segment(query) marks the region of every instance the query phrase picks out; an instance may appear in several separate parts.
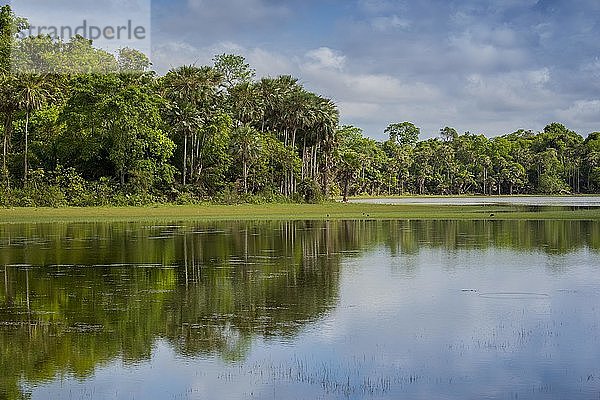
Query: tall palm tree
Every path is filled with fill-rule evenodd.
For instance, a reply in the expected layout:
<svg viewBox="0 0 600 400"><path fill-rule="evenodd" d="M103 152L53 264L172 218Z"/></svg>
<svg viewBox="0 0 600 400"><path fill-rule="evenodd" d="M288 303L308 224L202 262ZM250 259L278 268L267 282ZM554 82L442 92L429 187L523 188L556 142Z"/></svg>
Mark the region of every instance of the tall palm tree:
<svg viewBox="0 0 600 400"><path fill-rule="evenodd" d="M222 81L222 75L210 67L198 67L191 65L185 65L170 71L163 79L163 95L170 102L171 116L183 137L182 172L182 182L184 186L187 182L188 146L188 139L192 138L194 147L200 146L200 141L196 139L201 126L206 121L213 110L218 88ZM193 148L192 154L196 153Z"/></svg>
<svg viewBox="0 0 600 400"><path fill-rule="evenodd" d="M194 134L198 127L199 117L197 111L197 106L200 100L203 83L200 73L200 68L190 65L186 65L170 71L164 78L163 82L164 88L164 95L170 102L171 117L174 121L177 128L182 134L184 146L182 156L182 184L186 185L187 180L188 138Z"/></svg>
<svg viewBox="0 0 600 400"><path fill-rule="evenodd" d="M274 120L275 111L278 98L279 90L276 79L264 77L257 84L257 90L260 100L259 104L261 105L262 109L260 113L261 117L261 132L263 133L267 131L276 131Z"/></svg>
<svg viewBox="0 0 600 400"><path fill-rule="evenodd" d="M16 88L15 92L16 102L20 109L24 110L26 115L25 126L24 170L24 181L27 185L28 173L28 148L29 122L31 113L43 107L49 99L51 94L49 88L48 82L45 75L41 74L19 74L16 78Z"/></svg>
<svg viewBox="0 0 600 400"><path fill-rule="evenodd" d="M234 153L241 159L243 168L243 181L245 194L248 194L248 184L249 166L260 156L261 145L260 132L248 125L244 125L234 130L232 140L233 138Z"/></svg>
<svg viewBox="0 0 600 400"><path fill-rule="evenodd" d="M261 102L262 104L256 85L251 82L244 82L229 88L229 99L230 97L232 111L238 126L249 124L255 121L262 119L262 113L264 112Z"/></svg>
<svg viewBox="0 0 600 400"><path fill-rule="evenodd" d="M5 184L8 184L7 156L10 139L12 132L12 124L15 112L17 111L18 107L15 97L15 80L13 76L8 74L2 74L0 77L0 111L3 115L3 137L2 170L2 176Z"/></svg>
<svg viewBox="0 0 600 400"><path fill-rule="evenodd" d="M323 166L322 187L324 196L329 196L329 190L330 178L329 173L332 167L331 163L333 153L337 144L337 139L336 134L339 123L339 112L334 102L328 99L320 98L319 100L317 112L317 120L318 136L320 139L320 146L322 150Z"/></svg>

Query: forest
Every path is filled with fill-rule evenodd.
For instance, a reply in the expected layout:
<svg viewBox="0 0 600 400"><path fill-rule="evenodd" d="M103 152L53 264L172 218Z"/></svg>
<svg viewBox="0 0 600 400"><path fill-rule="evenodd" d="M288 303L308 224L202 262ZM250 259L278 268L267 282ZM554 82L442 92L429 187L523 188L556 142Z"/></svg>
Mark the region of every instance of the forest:
<svg viewBox="0 0 600 400"><path fill-rule="evenodd" d="M539 132L525 129L491 138L483 134L461 133L451 127L444 127L431 138L420 140L421 130L412 122L391 123L384 133L385 141L372 139L356 126L341 126L338 108L332 100L309 91L293 76L259 77L242 56L230 54L216 55L211 66L183 65L161 76L153 71L149 58L135 49L123 48L116 55L94 47L92 42L78 35L66 42L46 36L18 36L28 23L5 5L0 11L0 111L2 139L2 163L0 177L0 206L69 206L136 205L163 203L317 202L358 195L484 195L597 193L600 189L600 131L585 137L554 121Z"/></svg>

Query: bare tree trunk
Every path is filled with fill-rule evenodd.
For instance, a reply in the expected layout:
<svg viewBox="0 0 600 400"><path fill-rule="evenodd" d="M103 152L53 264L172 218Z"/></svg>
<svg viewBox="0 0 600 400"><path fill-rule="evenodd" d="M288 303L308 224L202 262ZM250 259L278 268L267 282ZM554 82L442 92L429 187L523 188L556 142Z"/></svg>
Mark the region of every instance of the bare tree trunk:
<svg viewBox="0 0 600 400"><path fill-rule="evenodd" d="M344 189L343 198L343 202L346 203L348 202L349 182L349 178L346 178L344 182Z"/></svg>
<svg viewBox="0 0 600 400"><path fill-rule="evenodd" d="M483 193L484 195L488 194L486 192L487 176L487 168L484 167L484 172L483 189Z"/></svg>
<svg viewBox="0 0 600 400"><path fill-rule="evenodd" d="M182 178L182 182L184 186L186 185L187 165L187 143L188 137L187 139L187 134L184 134L184 145L182 171L183 171Z"/></svg>
<svg viewBox="0 0 600 400"><path fill-rule="evenodd" d="M195 135L191 137L191 145L192 149L191 150L190 171L190 182L194 181L195 161L196 150L197 146L197 139Z"/></svg>
<svg viewBox="0 0 600 400"><path fill-rule="evenodd" d="M248 192L248 185L247 185L248 169L247 162L244 158L243 165L243 170L244 188L244 193L247 194Z"/></svg>
<svg viewBox="0 0 600 400"><path fill-rule="evenodd" d="M24 161L24 183L27 184L28 180L28 134L29 114L29 110L27 110L26 113L25 135L25 140Z"/></svg>
<svg viewBox="0 0 600 400"><path fill-rule="evenodd" d="M7 169L7 158L9 138L11 134L12 116L10 114L6 116L4 125L3 148L3 174L6 173Z"/></svg>

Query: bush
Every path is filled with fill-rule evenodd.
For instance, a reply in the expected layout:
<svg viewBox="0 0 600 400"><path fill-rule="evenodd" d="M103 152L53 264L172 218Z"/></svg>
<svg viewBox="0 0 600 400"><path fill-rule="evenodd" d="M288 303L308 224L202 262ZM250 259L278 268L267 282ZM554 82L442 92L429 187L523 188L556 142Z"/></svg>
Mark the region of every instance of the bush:
<svg viewBox="0 0 600 400"><path fill-rule="evenodd" d="M320 187L314 180L310 179L306 179L298 185L298 193L303 201L307 203L319 203L324 201L325 197L322 192Z"/></svg>
<svg viewBox="0 0 600 400"><path fill-rule="evenodd" d="M557 176L549 174L544 174L540 176L538 187L538 192L545 194L569 194L570 190L567 184L561 179Z"/></svg>

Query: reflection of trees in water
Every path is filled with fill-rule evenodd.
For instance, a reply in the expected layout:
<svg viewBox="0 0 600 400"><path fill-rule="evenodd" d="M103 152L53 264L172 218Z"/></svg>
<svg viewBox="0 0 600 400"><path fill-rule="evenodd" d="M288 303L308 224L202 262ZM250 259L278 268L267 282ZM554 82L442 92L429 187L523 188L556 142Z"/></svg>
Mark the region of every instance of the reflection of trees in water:
<svg viewBox="0 0 600 400"><path fill-rule="evenodd" d="M0 293L0 397L15 398L19 396L18 381L22 375L27 382L40 382L64 374L87 377L99 366L120 356L126 363L150 359L152 346L158 338L166 339L182 356L218 355L227 360L244 359L254 337L293 336L308 323L319 318L335 304L338 294L339 265L342 257L354 257L369 249L385 247L394 255L416 255L422 247L439 247L451 250L497 247L562 254L587 246L592 249L600 249L600 222L565 221L322 221L318 222L273 222L199 223L189 227L155 227L138 224L92 224L16 225L0 227L0 260L3 289Z"/></svg>
<svg viewBox="0 0 600 400"><path fill-rule="evenodd" d="M110 266L104 253L107 242L120 243L124 240L113 232L107 239L103 232L90 232L86 226L79 232L71 230L68 243L80 240L90 247L91 256L75 248L75 254L68 254L74 246L37 232L37 243L24 244L22 231L11 232L18 242L13 248L4 244L3 290L0 299L0 397L18 398L18 380L22 374L27 382L40 382L64 374L87 377L99 366L121 356L125 362L137 362L151 357L151 349L157 338L167 339L178 352L187 356L217 354L227 360L244 358L254 336L294 336L306 324L319 318L334 305L337 298L340 255L330 243L337 234L325 223L282 223L207 225L197 228L171 228L161 232L163 239L151 239L129 227L123 234L132 239L128 254L116 246L116 259ZM30 260L42 258L49 267L36 266ZM77 261L76 266L57 266L65 260ZM92 267L97 254L105 265ZM33 264L26 267L13 264Z"/></svg>

